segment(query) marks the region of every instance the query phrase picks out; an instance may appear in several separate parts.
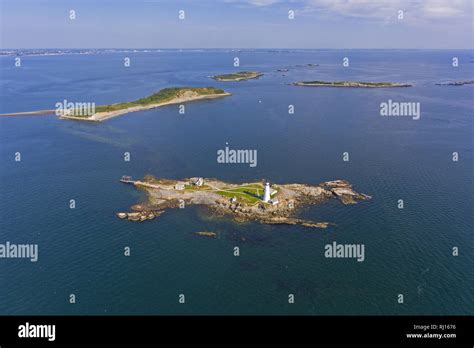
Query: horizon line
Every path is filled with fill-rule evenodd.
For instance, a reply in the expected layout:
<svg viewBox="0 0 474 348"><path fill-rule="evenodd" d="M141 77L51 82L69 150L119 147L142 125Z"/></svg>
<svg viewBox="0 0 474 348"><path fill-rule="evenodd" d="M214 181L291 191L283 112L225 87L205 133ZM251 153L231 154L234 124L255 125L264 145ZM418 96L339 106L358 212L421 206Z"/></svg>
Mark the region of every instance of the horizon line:
<svg viewBox="0 0 474 348"><path fill-rule="evenodd" d="M138 48L136 47L132 48L128 47L87 47L83 48L49 47L27 47L15 48L10 47L6 48L0 48L0 50L12 50L41 49L45 50L49 49L78 50L117 50L121 49L125 50L474 50L474 47L470 48L396 48L376 48L364 47L342 48L329 48L325 47L315 48L297 48L275 47L267 47L257 48L245 47L247 48L239 47L210 47L206 48L200 47L189 47L185 48L175 47L162 48L142 47Z"/></svg>

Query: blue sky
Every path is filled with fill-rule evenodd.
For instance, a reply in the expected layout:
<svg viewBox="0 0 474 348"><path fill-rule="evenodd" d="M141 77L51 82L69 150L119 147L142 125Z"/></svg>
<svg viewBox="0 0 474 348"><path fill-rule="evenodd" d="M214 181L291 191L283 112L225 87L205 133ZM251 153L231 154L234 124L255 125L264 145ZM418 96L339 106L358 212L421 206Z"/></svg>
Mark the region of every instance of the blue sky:
<svg viewBox="0 0 474 348"><path fill-rule="evenodd" d="M246 0L1 0L0 48L346 48L473 48L473 0L467 0ZM77 16L73 21L69 18L69 10L74 10ZM180 10L185 10L185 20L180 20L178 16ZM294 10L295 18L290 20L287 13ZM403 19L398 19L399 10L403 10Z"/></svg>

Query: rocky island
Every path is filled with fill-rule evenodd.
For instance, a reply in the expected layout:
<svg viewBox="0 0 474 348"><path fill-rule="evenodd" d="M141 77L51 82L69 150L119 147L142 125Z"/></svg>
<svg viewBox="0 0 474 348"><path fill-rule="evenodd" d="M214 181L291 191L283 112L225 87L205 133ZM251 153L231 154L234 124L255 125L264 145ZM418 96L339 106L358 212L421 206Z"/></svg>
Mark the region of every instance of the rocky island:
<svg viewBox="0 0 474 348"><path fill-rule="evenodd" d="M134 221L143 221L155 218L163 213L166 209L179 208L188 205L206 205L215 214L229 217L239 222L253 221L265 224L276 224L299 225L308 227L323 228L328 227L329 222L318 222L299 219L295 216L299 209L305 205L322 203L331 199L337 199L344 204L353 204L359 201L370 199L370 196L355 191L349 182L342 180L328 181L318 185L296 184L273 184L257 182L238 184L227 183L216 179L194 178L179 180L160 179L147 175L144 179L135 181L128 177L123 177L121 181L135 186L146 191L148 198L146 202L132 206L132 212L123 212L117 213L118 218Z"/></svg>
<svg viewBox="0 0 474 348"><path fill-rule="evenodd" d="M216 238L217 237L217 233L208 231L199 231L194 233L197 234L195 235L201 236L213 238Z"/></svg>
<svg viewBox="0 0 474 348"><path fill-rule="evenodd" d="M309 63L305 64L298 64L294 66L299 68L302 67L314 67L319 66L319 64Z"/></svg>
<svg viewBox="0 0 474 348"><path fill-rule="evenodd" d="M302 81L298 82L291 83L294 85L299 86L324 87L361 88L381 88L402 87L411 87L411 84L404 84L389 82L371 82L349 81L335 81L331 82L325 81Z"/></svg>
<svg viewBox="0 0 474 348"><path fill-rule="evenodd" d="M263 75L262 73L254 71L242 71L240 72L235 73L220 75L212 76L212 78L218 81L224 82L235 81L242 81L250 79L254 79L258 78Z"/></svg>
<svg viewBox="0 0 474 348"><path fill-rule="evenodd" d="M435 85L444 86L462 86L468 84L474 84L474 80L470 80L466 81L461 81L447 82L435 83Z"/></svg>

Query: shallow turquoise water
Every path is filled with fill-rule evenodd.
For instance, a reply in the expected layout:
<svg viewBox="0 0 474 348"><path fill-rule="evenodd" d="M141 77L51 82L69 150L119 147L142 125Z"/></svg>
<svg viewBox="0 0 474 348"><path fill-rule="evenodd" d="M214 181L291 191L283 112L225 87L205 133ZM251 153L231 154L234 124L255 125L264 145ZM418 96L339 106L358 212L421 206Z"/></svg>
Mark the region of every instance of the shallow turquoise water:
<svg viewBox="0 0 474 348"><path fill-rule="evenodd" d="M232 93L233 97L187 104L185 115L179 115L177 105L125 115L98 125L58 120L54 117L0 118L0 181L0 242L39 243L39 261L0 259L0 314L473 314L474 289L472 215L473 191L473 86L451 87L434 86L436 81L473 79L472 51L376 50L327 50L274 52L262 50L235 52L225 51L132 53L132 67L123 68L123 53L38 57L24 57L22 69L13 68L12 57L1 57L0 112L26 111L47 108L64 99L95 102L101 104L136 99L168 86L220 86ZM125 173L138 178L148 174L171 178L201 176L241 182L265 178L277 183L296 182L315 184L326 180L347 179L358 191L373 195L373 200L349 207L334 202L301 210L302 218L333 222L337 225L326 230L313 230L299 227L240 224L210 217L202 206L169 211L157 220L140 224L121 221L114 214L145 198L140 192L117 181ZM313 79L411 82L416 86L405 89L350 89L294 87L288 82ZM421 120L380 117L379 104L387 99L421 102ZM258 166L222 164L216 162L216 151L225 147L258 150ZM324 258L325 243L365 243L365 261ZM207 76L232 71L233 56L239 55L243 70L258 70L266 74L260 79L237 83L217 83ZM192 232L209 229L220 234L218 239L198 238ZM450 66L452 56L460 57L461 66L455 69ZM343 69L341 59L348 55L352 66ZM69 293L77 294L77 304L68 304ZM454 150L460 153L460 162L450 161ZM289 293L295 294L296 302L291 305L286 301ZM234 246L241 247L241 257L232 256ZM342 152L350 152L350 162L342 162ZM123 247L131 246L131 257L123 256ZM405 209L397 210L397 199L404 199ZM459 246L460 256L452 257L452 246ZM186 304L178 304L179 293L186 294ZM131 162L122 161L125 151L131 152ZM318 63L319 67L294 67L306 63ZM291 67L285 77L275 69ZM295 105L295 115L288 115L288 104ZM75 199L78 207L69 210L69 199ZM401 306L396 300L401 292L406 302ZM22 162L13 161L16 152L22 153Z"/></svg>

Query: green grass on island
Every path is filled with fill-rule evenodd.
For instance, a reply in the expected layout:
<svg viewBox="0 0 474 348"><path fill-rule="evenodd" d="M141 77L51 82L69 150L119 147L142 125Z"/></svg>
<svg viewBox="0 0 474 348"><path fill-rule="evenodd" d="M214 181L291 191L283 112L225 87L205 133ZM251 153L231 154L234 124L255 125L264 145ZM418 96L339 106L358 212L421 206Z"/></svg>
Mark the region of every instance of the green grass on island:
<svg viewBox="0 0 474 348"><path fill-rule="evenodd" d="M254 184L244 185L236 187L226 187L215 189L205 184L201 186L197 186L192 184L185 184L185 191L212 191L222 196L226 197L230 199L236 197L238 202L252 205L256 203L261 201L261 197L263 194L263 185L259 184Z"/></svg>
<svg viewBox="0 0 474 348"><path fill-rule="evenodd" d="M185 190L195 191L210 190L211 188L211 187L205 184L199 186L192 184L188 184L184 185L184 187Z"/></svg>
<svg viewBox="0 0 474 348"><path fill-rule="evenodd" d="M397 87L410 87L410 84L403 84L391 82L372 82L350 81L302 81L298 82L294 82L293 85L304 86L339 87L359 87L374 88Z"/></svg>
<svg viewBox="0 0 474 348"><path fill-rule="evenodd" d="M222 89L211 87L194 88L192 87L177 87L175 88L166 88L162 89L158 92L151 95L147 97L139 99L135 101L122 103L113 104L101 106L96 107L96 112L102 112L115 111L138 106L144 106L148 105L161 103L170 101L182 95L182 93L188 92L194 92L200 95L207 95L222 94L226 92Z"/></svg>
<svg viewBox="0 0 474 348"><path fill-rule="evenodd" d="M262 198L264 190L264 185L257 183L253 184L243 185L242 186L226 188L226 187L222 188L218 191L215 192L222 196L226 197L231 198L235 197L239 203L249 204L252 205L262 201Z"/></svg>
<svg viewBox="0 0 474 348"><path fill-rule="evenodd" d="M171 88L165 88L147 97L133 101L99 106L95 107L95 113L117 111L133 107L150 105L167 102L179 97L186 92L193 92L199 95L211 95L224 94L225 92L223 89L211 87L175 87ZM71 110L68 114L68 116L81 117L91 117L94 113L85 113L80 110Z"/></svg>
<svg viewBox="0 0 474 348"><path fill-rule="evenodd" d="M238 203L249 205L253 205L262 202L262 199L264 191L264 185L261 183L255 182L257 183L250 183L237 186L231 186L215 187L212 185L205 184L198 186L191 183L184 183L184 192L188 192L207 191L212 192L224 197L231 199L235 197ZM141 181L148 184L157 185L161 185L173 187L178 183L183 183L176 180L165 179L157 178L152 175L146 175ZM273 185L271 189L271 197L274 197L278 193L279 189L277 185Z"/></svg>
<svg viewBox="0 0 474 348"><path fill-rule="evenodd" d="M152 175L148 174L147 175L146 174L142 180L142 181L149 184L154 184L169 185L173 185L177 182L174 180L167 179L157 178Z"/></svg>
<svg viewBox="0 0 474 348"><path fill-rule="evenodd" d="M232 74L227 74L212 76L213 79L220 81L238 81L250 79L257 78L263 75L262 73L254 71L240 71L242 72L230 73Z"/></svg>

